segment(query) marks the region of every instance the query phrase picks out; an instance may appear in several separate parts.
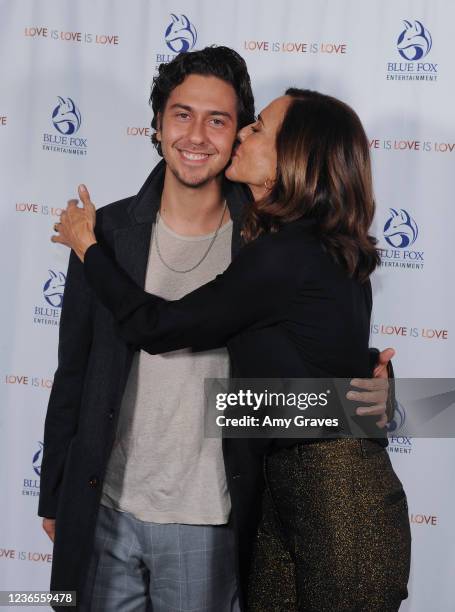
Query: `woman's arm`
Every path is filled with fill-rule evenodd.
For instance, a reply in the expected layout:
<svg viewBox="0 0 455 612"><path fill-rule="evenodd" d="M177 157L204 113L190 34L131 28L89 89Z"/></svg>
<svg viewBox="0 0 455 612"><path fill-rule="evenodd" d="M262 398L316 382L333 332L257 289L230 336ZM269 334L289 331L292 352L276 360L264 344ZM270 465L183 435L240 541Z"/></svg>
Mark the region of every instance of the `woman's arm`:
<svg viewBox="0 0 455 612"><path fill-rule="evenodd" d="M85 252L84 267L87 281L99 299L113 314L118 324L121 336L128 342L153 354L166 352L186 347L203 350L224 345L230 337L246 328L268 325L279 320L289 301L297 290L292 264L279 261L287 255L274 248L273 257L267 246L263 249L258 243L246 246L224 273L179 300L167 301L146 292L134 282L104 250L99 244L94 244Z"/></svg>
<svg viewBox="0 0 455 612"><path fill-rule="evenodd" d="M82 185L78 188L83 207L79 208L76 200L71 200L54 228L57 234L52 237L52 241L67 245L74 250L84 265L86 278L94 293L113 314L118 324L121 334L126 341L153 354L161 353L187 347L202 350L224 345L229 337L248 327L268 324L279 319L292 295L296 292L296 266L283 244L273 244L273 249L263 244L271 237L264 237L247 246L222 275L179 300L169 302L146 292L133 281L129 277L114 260L109 257L97 243L94 231L96 220L96 211L86 187Z"/></svg>
<svg viewBox="0 0 455 612"><path fill-rule="evenodd" d="M248 327L259 327L276 323L285 311L288 303L298 290L300 281L304 276L304 265L311 266L311 262L301 260L301 255L287 250L288 243L270 246L267 239L256 241L244 248L225 273L178 301L169 302L145 292L128 277L125 273L96 243L94 228L96 220L96 211L85 186L79 186L79 195L83 204L83 209L77 207L77 201L71 201L54 229L59 233L51 238L53 242L65 244L73 249L81 260L87 255L85 270L87 280L100 300L111 310L119 325L121 334L129 342L152 353L159 353L186 347L203 350L223 345L230 336ZM361 410L365 413L382 415L385 411L385 393L372 388L372 380L351 382L358 387L368 389L365 393L356 393L353 399L378 404ZM384 355L384 365L390 360L390 356ZM381 376L378 367L374 376Z"/></svg>

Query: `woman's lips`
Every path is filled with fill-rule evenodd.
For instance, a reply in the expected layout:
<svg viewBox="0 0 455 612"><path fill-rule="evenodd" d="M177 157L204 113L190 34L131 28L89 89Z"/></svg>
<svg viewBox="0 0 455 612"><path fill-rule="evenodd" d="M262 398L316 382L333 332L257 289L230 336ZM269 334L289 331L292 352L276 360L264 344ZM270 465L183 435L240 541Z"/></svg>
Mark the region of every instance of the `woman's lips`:
<svg viewBox="0 0 455 612"><path fill-rule="evenodd" d="M243 144L239 143L234 147L233 152L232 158L236 157L240 157L240 150Z"/></svg>

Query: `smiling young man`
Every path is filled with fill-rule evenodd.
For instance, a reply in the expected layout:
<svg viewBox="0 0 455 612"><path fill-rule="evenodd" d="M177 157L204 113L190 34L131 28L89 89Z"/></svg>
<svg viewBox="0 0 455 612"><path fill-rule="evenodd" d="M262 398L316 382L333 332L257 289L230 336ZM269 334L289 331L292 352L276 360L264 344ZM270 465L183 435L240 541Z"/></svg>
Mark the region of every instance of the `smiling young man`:
<svg viewBox="0 0 455 612"><path fill-rule="evenodd" d="M82 601L79 610L125 611L129 610L225 612L239 609L238 576L246 577L249 552L240 550L251 538L254 513L237 491L254 489L259 464L248 455L246 440L230 440L223 450L220 440L203 437L204 378L228 378L229 364L226 349L195 352L181 350L162 355L134 352L118 337L112 316L91 294L78 258L71 253L60 327L59 361L46 418L39 512L48 535L55 533L51 588L55 590L76 590ZM214 47L180 55L168 65L161 65L152 89L154 144L164 159L152 172L137 195L99 209L97 216L97 239L113 252L120 265L146 290L169 300L180 298L224 271L241 246L241 213L247 198L243 188L224 179L237 131L253 121L254 102L245 62L236 52L225 47ZM239 476L238 463L246 467L243 481ZM241 513L251 518L242 523Z"/></svg>

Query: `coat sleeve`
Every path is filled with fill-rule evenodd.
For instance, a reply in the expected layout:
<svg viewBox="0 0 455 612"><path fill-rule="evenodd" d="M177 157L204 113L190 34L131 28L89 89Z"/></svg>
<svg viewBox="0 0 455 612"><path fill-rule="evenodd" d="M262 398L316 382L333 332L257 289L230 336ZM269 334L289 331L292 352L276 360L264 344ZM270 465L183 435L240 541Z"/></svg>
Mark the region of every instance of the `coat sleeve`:
<svg viewBox="0 0 455 612"><path fill-rule="evenodd" d="M83 266L73 252L71 252L65 286L59 332L58 363L48 405L44 429L44 449L41 470L40 493L38 515L49 518L56 518L60 487L69 446L77 428L80 404L92 335L91 311L92 295L84 276Z"/></svg>
<svg viewBox="0 0 455 612"><path fill-rule="evenodd" d="M146 292L136 284L98 244L92 245L87 251L84 264L87 281L99 299L113 313L121 335L127 342L152 354L157 354L188 347L198 350L206 350L224 345L230 337L247 328L273 324L280 319L289 301L296 292L295 263L282 261L286 254L286 249L260 248L259 240L244 247L224 273L179 300L167 301Z"/></svg>

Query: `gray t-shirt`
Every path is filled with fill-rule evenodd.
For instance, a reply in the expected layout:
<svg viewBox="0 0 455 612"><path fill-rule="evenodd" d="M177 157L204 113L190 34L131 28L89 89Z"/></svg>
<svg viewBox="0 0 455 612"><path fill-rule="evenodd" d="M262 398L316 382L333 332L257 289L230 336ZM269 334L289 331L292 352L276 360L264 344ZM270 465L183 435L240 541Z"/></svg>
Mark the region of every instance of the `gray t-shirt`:
<svg viewBox="0 0 455 612"><path fill-rule="evenodd" d="M220 438L204 438L204 378L228 378L229 364L226 348L213 350L193 353L188 348L154 356L142 351L135 355L123 398L115 441L108 465L103 488L101 503L109 507L128 512L143 521L162 523L208 524L223 524L228 521L230 509ZM145 287L147 291L169 300L178 299L212 279L227 268L231 260L232 220L221 228L205 260L194 270L184 274L171 271L162 262L158 255L155 241L152 237ZM164 261L174 269L185 270L198 262L206 251L214 234L192 237L177 235L159 217L153 231L158 231L159 248Z"/></svg>

